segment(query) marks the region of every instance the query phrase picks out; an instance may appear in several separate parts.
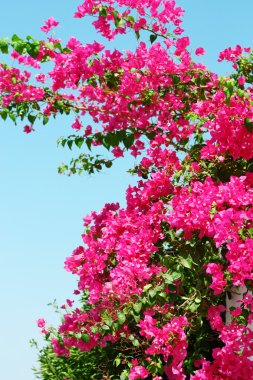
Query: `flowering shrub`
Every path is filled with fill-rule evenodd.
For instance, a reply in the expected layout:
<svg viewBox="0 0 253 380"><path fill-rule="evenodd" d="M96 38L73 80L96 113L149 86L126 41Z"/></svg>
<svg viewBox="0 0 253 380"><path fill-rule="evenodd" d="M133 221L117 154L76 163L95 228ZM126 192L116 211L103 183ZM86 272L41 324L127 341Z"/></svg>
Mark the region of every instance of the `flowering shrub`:
<svg viewBox="0 0 253 380"><path fill-rule="evenodd" d="M84 218L83 245L75 249L65 262L65 269L78 277L78 288L73 292L80 295L80 306L76 307L67 299L61 324L57 329L47 326L42 318L37 320L48 344L39 355L41 366L37 374L43 379L74 380L78 379L233 380L253 379L253 333L250 327L253 316L252 284L253 276L253 166L253 74L253 54L248 47L227 48L219 54L219 61L231 61L233 71L229 77L219 77L201 64L195 62L189 51L190 41L181 27L183 11L173 0L117 0L85 0L77 9L75 17L93 16L93 26L108 40L131 31L139 41L135 51L106 50L102 44L96 42L84 45L72 36L65 46L51 36L40 42L29 36L25 40L15 35L10 39L0 39L0 51L10 54L20 65L31 66L38 71L33 80L30 72L12 68L4 64L0 64L0 114L2 118L25 121L24 133L34 132L38 123L46 124L49 119L59 114L74 115L73 135L59 139L59 144L70 147L74 144L84 151L79 156L58 169L60 173L92 172L111 167L113 161L129 152L138 160L132 171L140 177L137 186L127 188L125 209L117 203L106 204L100 212L93 212ZM59 23L51 16L41 28L46 34ZM111 154L110 158L90 154L97 146L106 148ZM40 70L44 62L51 62L51 69L46 73ZM150 35L150 44L142 42L143 35ZM194 53L198 56L206 53L200 46ZM93 125L86 125L85 114L90 116ZM236 295L240 298L230 306L228 301Z"/></svg>

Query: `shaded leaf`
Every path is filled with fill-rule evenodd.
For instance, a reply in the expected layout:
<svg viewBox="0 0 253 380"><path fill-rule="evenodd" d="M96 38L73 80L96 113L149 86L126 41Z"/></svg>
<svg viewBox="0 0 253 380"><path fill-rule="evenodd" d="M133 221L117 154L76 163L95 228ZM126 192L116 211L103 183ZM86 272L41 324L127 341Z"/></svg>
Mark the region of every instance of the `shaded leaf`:
<svg viewBox="0 0 253 380"><path fill-rule="evenodd" d="M157 35L153 34L151 34L149 38L150 38L151 45L157 38Z"/></svg>

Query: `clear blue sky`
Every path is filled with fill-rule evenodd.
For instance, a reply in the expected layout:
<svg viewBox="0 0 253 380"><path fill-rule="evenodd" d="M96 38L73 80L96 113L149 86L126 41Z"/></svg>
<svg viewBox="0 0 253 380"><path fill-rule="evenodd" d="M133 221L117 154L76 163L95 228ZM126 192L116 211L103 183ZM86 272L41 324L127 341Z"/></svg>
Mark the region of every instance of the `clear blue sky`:
<svg viewBox="0 0 253 380"><path fill-rule="evenodd" d="M59 119L29 135L23 134L21 125L16 127L10 122L4 123L0 120L0 151L1 173L0 200L0 254L1 264L0 287L1 302L0 323L0 345L1 380L35 380L31 370L37 355L28 345L29 338L39 338L39 333L35 323L36 318L44 316L48 321L55 322L54 312L45 305L56 298L60 305L68 298L73 298L72 293L76 283L75 279L62 268L64 260L81 241L80 236L82 232L82 217L93 209L99 210L105 202L119 201L124 205L124 192L128 184L134 180L125 172L129 164L122 160L110 171L90 177L86 176L69 178L57 175L57 165L71 155L56 146L57 137L71 132L68 119ZM217 63L218 52L224 48L238 43L247 46L253 46L253 26L252 22L253 4L252 0L243 0L240 4L235 0L189 1L178 1L187 11L184 25L187 33L191 37L193 50L199 46L205 46L207 53L203 60L211 69L223 74L227 68ZM71 34L84 41L101 40L85 22L71 18L75 8L81 1L46 0L39 2L28 0L7 2L2 0L1 13L0 37L10 36L15 33L21 36L31 35L42 38L39 27L50 15L62 23L56 34L66 40ZM117 47L123 49L129 48L129 39L122 44L116 41Z"/></svg>

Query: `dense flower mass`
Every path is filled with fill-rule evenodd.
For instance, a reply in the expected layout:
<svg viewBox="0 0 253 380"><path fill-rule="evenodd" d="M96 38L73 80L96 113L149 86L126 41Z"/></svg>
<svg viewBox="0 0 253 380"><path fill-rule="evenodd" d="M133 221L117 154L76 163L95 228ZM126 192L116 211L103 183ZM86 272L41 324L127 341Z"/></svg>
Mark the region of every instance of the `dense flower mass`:
<svg viewBox="0 0 253 380"><path fill-rule="evenodd" d="M80 297L79 305L68 299L64 305L62 322L57 329L47 326L43 318L36 320L49 344L40 355L42 379L65 380L87 379L222 380L238 380L253 379L253 302L251 293L253 281L253 100L252 80L253 56L250 48L238 46L221 51L218 60L232 62L233 73L226 77L220 77L195 61L191 54L190 40L181 27L183 11L173 0L103 0L85 0L76 10L74 18L91 16L97 32L110 41L117 35L132 34L138 38L135 50L118 51L96 41L85 44L71 36L64 47L60 40L49 36L46 40L38 41L28 36L26 41L15 35L9 40L2 40L0 48L3 53L9 53L18 64L32 67L34 73L0 64L0 114L3 119L24 120L24 133L33 132L40 121L44 124L59 114L72 115L72 135L59 140L60 145L72 148L73 144L83 150L81 155L59 169L60 173L91 173L110 167L115 160L130 153L135 159L135 167L130 171L139 177L137 184L126 189L126 208L117 203L106 204L100 212L93 212L84 218L83 245L77 247L65 261L65 269L78 277L78 285L74 293ZM59 23L51 16L41 28L46 34ZM199 46L193 56L203 56L206 50ZM105 147L112 156L105 158L100 154ZM47 72L41 70L45 61L51 66ZM52 368L62 368L61 373L52 372ZM99 155L89 155L98 148Z"/></svg>

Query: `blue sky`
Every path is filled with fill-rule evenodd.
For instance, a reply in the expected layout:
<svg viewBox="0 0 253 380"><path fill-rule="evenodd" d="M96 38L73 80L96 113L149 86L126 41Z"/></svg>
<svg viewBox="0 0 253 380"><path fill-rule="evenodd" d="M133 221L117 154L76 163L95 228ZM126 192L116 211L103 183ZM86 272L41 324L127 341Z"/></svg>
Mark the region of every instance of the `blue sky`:
<svg viewBox="0 0 253 380"><path fill-rule="evenodd" d="M0 287L1 302L0 325L0 338L1 378L5 380L34 380L31 369L36 359L36 353L30 348L28 343L31 338L41 338L34 320L43 316L50 322L56 321L53 311L46 305L55 298L60 305L68 298L73 298L72 293L76 283L75 279L63 269L64 260L81 241L80 236L83 231L82 224L82 217L92 210L98 210L107 202L119 201L124 205L124 193L128 183L135 181L126 172L127 168L134 163L133 159L126 162L121 159L112 170L94 176L66 177L57 175L57 165L72 155L56 146L58 136L71 133L69 119L63 118L51 122L45 127L37 128L37 132L26 136L22 131L22 125L15 126L10 122L5 123L0 120L0 151L1 173L0 200L0 254L1 264ZM239 5L237 0L214 0L210 1L196 0L178 2L187 10L184 26L192 41L192 50L199 46L205 47L207 53L203 60L209 68L223 74L229 69L225 66L217 63L218 52L228 46L239 44L246 46L253 46L252 0L245 0ZM51 15L62 23L55 34L65 40L71 35L76 36L84 42L101 41L86 21L73 19L72 14L80 1L45 0L41 2L29 0L6 2L2 0L1 13L0 37L10 36L15 33L21 36L32 35L39 38L43 37L38 27ZM124 49L130 48L129 39L115 41L117 48Z"/></svg>

